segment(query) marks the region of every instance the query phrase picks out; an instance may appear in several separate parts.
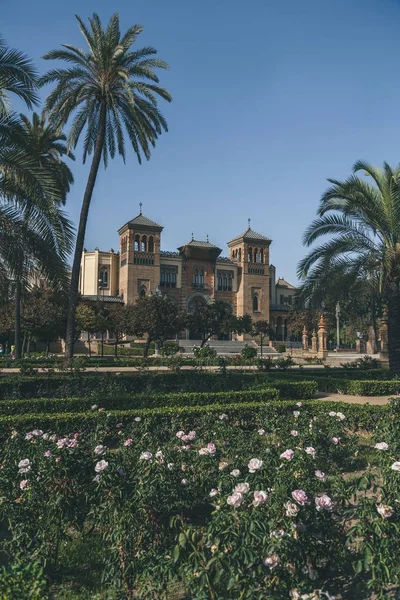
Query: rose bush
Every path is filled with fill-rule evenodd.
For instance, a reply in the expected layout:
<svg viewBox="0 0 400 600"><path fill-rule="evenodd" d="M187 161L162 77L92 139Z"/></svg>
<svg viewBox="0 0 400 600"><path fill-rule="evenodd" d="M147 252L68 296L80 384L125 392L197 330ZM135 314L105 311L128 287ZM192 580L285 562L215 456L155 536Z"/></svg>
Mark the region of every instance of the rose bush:
<svg viewBox="0 0 400 600"><path fill-rule="evenodd" d="M96 406L97 421L93 431L46 431L12 432L1 448L0 475L0 519L8 525L0 547L11 557L41 563L50 579L61 572L69 550L75 546L102 548L97 557L103 588L115 593L115 598L167 598L171 581L181 582L191 599L229 599L300 598L317 590L336 595L344 581L353 586L353 597L368 598L369 588L382 598L390 585L397 585L400 573L399 538L400 442L397 401L392 403L384 423L368 439L348 428L345 407L341 413L299 405L282 418L262 419L250 424L225 407L222 419L213 417L197 421L176 417L177 426L152 427L145 417L137 417L127 425Z"/></svg>

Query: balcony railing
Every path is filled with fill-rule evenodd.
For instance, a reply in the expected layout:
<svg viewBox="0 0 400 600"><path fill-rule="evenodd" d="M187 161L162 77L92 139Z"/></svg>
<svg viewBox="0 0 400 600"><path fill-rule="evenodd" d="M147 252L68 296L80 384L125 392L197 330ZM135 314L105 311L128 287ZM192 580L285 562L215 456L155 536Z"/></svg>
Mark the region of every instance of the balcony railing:
<svg viewBox="0 0 400 600"><path fill-rule="evenodd" d="M205 283L201 283L193 281L192 284L192 288L199 289L211 289L211 287L209 284Z"/></svg>

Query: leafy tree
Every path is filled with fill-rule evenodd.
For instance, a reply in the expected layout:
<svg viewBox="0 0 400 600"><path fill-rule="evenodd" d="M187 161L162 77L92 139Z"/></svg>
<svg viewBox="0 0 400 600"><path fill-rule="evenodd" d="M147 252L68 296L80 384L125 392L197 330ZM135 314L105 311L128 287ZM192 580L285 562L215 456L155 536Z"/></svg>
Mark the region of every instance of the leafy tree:
<svg viewBox="0 0 400 600"><path fill-rule="evenodd" d="M22 306L22 329L25 331L27 342L26 350L29 355L30 345L31 341L40 341L46 344L48 353L50 344L58 339L65 333L66 313L66 297L57 291L47 288L42 288L36 287L27 293L23 299Z"/></svg>
<svg viewBox="0 0 400 600"><path fill-rule="evenodd" d="M372 296L380 299L387 305L388 315L388 344L390 369L394 371L400 371L400 167L393 169L385 162L382 170L362 161L355 163L353 173L362 171L370 178L370 182L355 174L344 181L329 180L332 185L322 196L317 218L304 233L304 242L308 247L324 235L334 236L310 252L300 263L298 269L299 276L304 280L303 293L311 298L320 292L321 288L329 282L342 281L351 289L361 280L368 285Z"/></svg>
<svg viewBox="0 0 400 600"><path fill-rule="evenodd" d="M67 286L68 274L65 260L72 246L73 235L72 226L60 207L64 202L73 180L72 173L61 159L63 155L72 156L65 143L65 136L46 123L44 118L34 113L31 121L21 114L20 120L14 122L12 137L8 132L2 137L0 128L0 180L0 198L4 199L0 212L0 277L15 281L15 354L18 359L21 355L21 325L20 320L21 300L24 290L27 290L33 273L41 273L54 285Z"/></svg>
<svg viewBox="0 0 400 600"><path fill-rule="evenodd" d="M4 39L0 37L0 119L4 119L10 112L10 94L15 95L22 99L29 108L38 103L37 90L37 72L30 59L23 53L15 49L8 47Z"/></svg>
<svg viewBox="0 0 400 600"><path fill-rule="evenodd" d="M135 304L127 307L126 326L126 333L129 335L141 336L146 335L146 339L144 351L144 356L147 357L149 348L151 343L161 344L166 340L175 336L185 327L186 316L182 314L177 305L165 296L152 295L154 296L140 297Z"/></svg>
<svg viewBox="0 0 400 600"><path fill-rule="evenodd" d="M239 335L250 333L252 329L253 325L253 321L251 315L247 314L237 317L232 317L231 331Z"/></svg>
<svg viewBox="0 0 400 600"><path fill-rule="evenodd" d="M117 303L109 305L107 312L107 328L113 333L114 343L114 354L116 359L118 356L118 346L122 341L125 335L127 327L127 323L128 311L126 305Z"/></svg>
<svg viewBox="0 0 400 600"><path fill-rule="evenodd" d="M270 337L273 338L275 333L273 328L267 320L254 321L251 334L254 337L258 337L260 341L261 357L263 353L263 342L266 337Z"/></svg>
<svg viewBox="0 0 400 600"><path fill-rule="evenodd" d="M88 344L89 356L91 356L91 334L95 333L98 329L98 316L96 312L95 307L93 303L86 302L82 302L78 304L76 312L76 328L78 335L83 331L87 333L88 337Z"/></svg>
<svg viewBox="0 0 400 600"><path fill-rule="evenodd" d="M119 17L114 13L105 29L95 13L89 21L89 30L81 19L77 17L80 30L88 46L87 52L65 43L63 49L50 51L44 58L48 60L66 61L69 68L59 68L49 71L41 80L41 84L56 83L56 87L46 99L46 109L52 122L63 128L70 119L72 123L69 135L69 145L75 148L84 129L83 163L89 155L93 154L91 166L82 204L71 277L70 299L66 339L66 357L71 358L73 353L75 310L77 306L80 265L90 204L100 164L102 157L106 168L109 157L114 158L117 151L125 161L125 140L126 134L140 164L143 155L148 159L159 135L167 129L167 124L157 105L158 97L170 102L171 96L167 91L159 86L155 68L167 69L166 62L154 57L157 52L152 46L132 51L131 47L143 29L140 25L133 25L122 37L119 28Z"/></svg>
<svg viewBox="0 0 400 600"><path fill-rule="evenodd" d="M197 332L201 337L201 349L212 336L218 336L227 335L231 332L235 322L230 305L223 301L217 301L199 308L188 315L188 328Z"/></svg>

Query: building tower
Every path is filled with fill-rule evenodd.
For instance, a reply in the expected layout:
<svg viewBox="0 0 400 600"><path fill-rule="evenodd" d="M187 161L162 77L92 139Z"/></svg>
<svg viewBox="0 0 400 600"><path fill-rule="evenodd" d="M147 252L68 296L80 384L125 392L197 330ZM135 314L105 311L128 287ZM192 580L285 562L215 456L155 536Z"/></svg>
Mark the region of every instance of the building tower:
<svg viewBox="0 0 400 600"><path fill-rule="evenodd" d="M241 316L245 314L250 314L255 321L260 320L269 320L269 308L270 302L269 283L269 247L272 240L254 231L250 226L250 218L248 221L248 227L243 233L232 240L227 244L230 250L230 259L238 264L237 316Z"/></svg>
<svg viewBox="0 0 400 600"><path fill-rule="evenodd" d="M163 227L142 214L142 206L140 202L140 213L117 231L120 237L120 270L119 291L125 303L134 303L139 296L145 296L154 291L160 283L160 240Z"/></svg>

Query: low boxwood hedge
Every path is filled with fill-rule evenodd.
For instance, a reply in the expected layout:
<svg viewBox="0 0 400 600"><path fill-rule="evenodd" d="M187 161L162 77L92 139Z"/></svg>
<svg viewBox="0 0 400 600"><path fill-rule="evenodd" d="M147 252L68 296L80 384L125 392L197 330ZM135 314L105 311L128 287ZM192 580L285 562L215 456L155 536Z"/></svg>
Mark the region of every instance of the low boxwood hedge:
<svg viewBox="0 0 400 600"><path fill-rule="evenodd" d="M125 410L159 408L164 407L203 406L217 404L243 403L250 402L261 403L279 399L279 394L277 389L266 388L261 390L232 392L163 394L152 395L142 394L121 395L116 397L106 397L97 399L96 405L107 410ZM40 398L42 399L6 400L0 401L0 415L32 413L48 413L81 412L90 410L94 403L93 398Z"/></svg>
<svg viewBox="0 0 400 600"><path fill-rule="evenodd" d="M352 395L369 396L399 395L400 393L400 380L382 381L374 380L376 381L349 381L347 384L347 393Z"/></svg>
<svg viewBox="0 0 400 600"><path fill-rule="evenodd" d="M210 406L178 407L167 407L151 409L123 410L104 412L59 413L49 414L50 413L0 416L0 436L9 435L10 431L15 429L24 432L34 428L39 428L48 432L55 432L59 434L70 434L76 431L83 433L91 431L105 421L112 429L118 422L125 426L133 424L139 416L144 427L154 435L163 435L172 428L183 429L187 426L191 428L201 425L212 428L216 418L224 413L232 420L239 420L243 426L258 427L267 424L270 429L283 418L293 419L293 410L299 410L295 402L270 402L266 403L254 402L226 404L215 404ZM361 429L373 431L384 419L385 423L392 420L394 425L399 416L388 406L354 405L338 402L312 400L303 405L301 411L310 417L333 411L340 411L345 414L347 426L354 431Z"/></svg>
<svg viewBox="0 0 400 600"><path fill-rule="evenodd" d="M237 391L248 389L257 389L265 387L273 387L278 389L281 398L296 399L311 398L317 392L317 384L313 381L290 381L280 372L280 379L271 378L264 374L258 373L247 374L234 372L226 373L185 372L173 373L83 373L74 374L68 373L61 374L37 375L28 377L11 375L0 379L0 400L10 398L22 398L86 397L103 396L130 393L142 393L147 394L177 392L208 392Z"/></svg>

